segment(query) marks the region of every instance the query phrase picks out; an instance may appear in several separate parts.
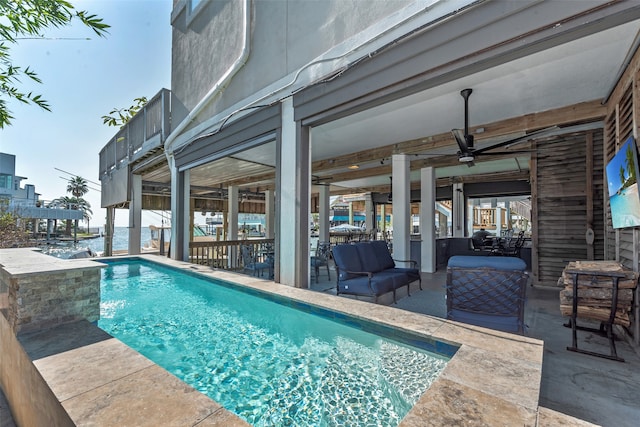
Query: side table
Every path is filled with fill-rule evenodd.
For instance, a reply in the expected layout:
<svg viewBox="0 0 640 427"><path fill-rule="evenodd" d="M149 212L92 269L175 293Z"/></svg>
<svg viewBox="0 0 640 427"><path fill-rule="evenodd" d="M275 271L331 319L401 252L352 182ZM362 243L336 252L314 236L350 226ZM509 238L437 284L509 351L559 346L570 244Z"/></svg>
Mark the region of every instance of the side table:
<svg viewBox="0 0 640 427"><path fill-rule="evenodd" d="M570 325L564 324L572 327L572 344L567 350L618 361L624 362L624 359L618 356L615 345L615 337L613 331L613 326L615 322L615 316L618 304L618 290L619 280L628 276L624 272L610 271L603 271L567 268L564 273L570 274L573 279L573 305L570 320ZM578 309L578 278L581 274L594 277L610 277L612 282L612 290L610 314L608 320L601 322L599 329L586 327L577 325ZM577 329L603 334L607 336L610 348L610 354L599 353L578 348L577 339Z"/></svg>

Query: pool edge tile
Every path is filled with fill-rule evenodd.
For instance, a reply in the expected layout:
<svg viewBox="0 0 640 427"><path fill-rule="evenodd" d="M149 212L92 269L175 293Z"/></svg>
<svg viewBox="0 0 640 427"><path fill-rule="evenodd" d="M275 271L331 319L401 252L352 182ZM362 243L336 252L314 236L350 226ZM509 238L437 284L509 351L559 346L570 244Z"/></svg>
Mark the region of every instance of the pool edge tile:
<svg viewBox="0 0 640 427"><path fill-rule="evenodd" d="M139 427L146 426L173 425L195 425L223 408L219 404L178 379L156 364L113 382L108 383L62 402L63 406L77 425L134 425Z"/></svg>

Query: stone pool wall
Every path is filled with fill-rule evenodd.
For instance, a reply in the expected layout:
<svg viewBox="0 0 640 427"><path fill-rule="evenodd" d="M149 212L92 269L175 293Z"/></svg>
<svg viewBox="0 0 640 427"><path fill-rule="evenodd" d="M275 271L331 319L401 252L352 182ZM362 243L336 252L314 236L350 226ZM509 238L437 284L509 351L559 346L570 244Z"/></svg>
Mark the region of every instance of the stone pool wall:
<svg viewBox="0 0 640 427"><path fill-rule="evenodd" d="M85 319L91 322L98 320L100 311L100 270L104 265L94 261L84 259L74 260L65 260L42 254L32 249L2 249L0 253L0 293L5 293L6 317L14 333L18 334L53 327L61 324Z"/></svg>

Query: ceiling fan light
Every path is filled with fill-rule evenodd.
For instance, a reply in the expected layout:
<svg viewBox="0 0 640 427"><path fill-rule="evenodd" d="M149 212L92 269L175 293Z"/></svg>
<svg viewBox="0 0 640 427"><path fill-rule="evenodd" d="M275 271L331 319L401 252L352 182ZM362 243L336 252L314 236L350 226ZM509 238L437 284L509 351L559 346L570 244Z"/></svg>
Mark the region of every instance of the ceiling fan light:
<svg viewBox="0 0 640 427"><path fill-rule="evenodd" d="M460 154L459 157L459 162L466 163L474 161L474 156L471 154Z"/></svg>

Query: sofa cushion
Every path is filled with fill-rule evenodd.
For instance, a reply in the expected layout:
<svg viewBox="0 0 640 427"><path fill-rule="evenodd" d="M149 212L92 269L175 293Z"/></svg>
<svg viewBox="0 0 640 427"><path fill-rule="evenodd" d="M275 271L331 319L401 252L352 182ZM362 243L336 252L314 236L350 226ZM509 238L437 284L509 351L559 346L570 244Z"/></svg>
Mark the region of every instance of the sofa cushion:
<svg viewBox="0 0 640 427"><path fill-rule="evenodd" d="M526 268L526 264L522 259L514 257L488 256L470 256L458 255L450 258L448 262L448 267L469 268L492 268L498 270L513 270L524 271Z"/></svg>
<svg viewBox="0 0 640 427"><path fill-rule="evenodd" d="M368 243L370 245L374 252L381 270L383 270L395 267L395 263L390 253L386 242L382 240L375 240Z"/></svg>
<svg viewBox="0 0 640 427"><path fill-rule="evenodd" d="M394 290L394 285L393 278L390 276L376 275L371 278L371 282L369 284L369 278L365 276L361 276L338 282L338 292L340 293L365 296L378 296Z"/></svg>
<svg viewBox="0 0 640 427"><path fill-rule="evenodd" d="M369 242L361 242L354 245L358 252L363 271L372 272L378 272L383 270L379 262L373 247Z"/></svg>
<svg viewBox="0 0 640 427"><path fill-rule="evenodd" d="M395 267L390 269L384 270L386 271L400 273L404 273L408 278L409 282L414 282L412 281L420 280L420 271L416 268L407 268Z"/></svg>
<svg viewBox="0 0 640 427"><path fill-rule="evenodd" d="M360 272L364 271L359 258L358 251L355 245L347 244L342 244L332 247L332 253L335 264L339 272L338 281L351 279L362 276L348 273L347 271L351 271Z"/></svg>

